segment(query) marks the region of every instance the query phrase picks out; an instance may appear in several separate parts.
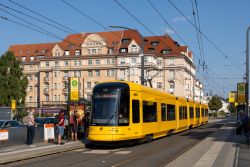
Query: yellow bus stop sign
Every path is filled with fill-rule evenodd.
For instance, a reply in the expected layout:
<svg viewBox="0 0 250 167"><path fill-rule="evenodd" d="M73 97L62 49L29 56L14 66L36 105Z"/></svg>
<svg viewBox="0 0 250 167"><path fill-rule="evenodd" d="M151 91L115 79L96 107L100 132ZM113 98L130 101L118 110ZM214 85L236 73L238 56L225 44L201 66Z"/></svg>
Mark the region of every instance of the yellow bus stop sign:
<svg viewBox="0 0 250 167"><path fill-rule="evenodd" d="M12 100L11 107L12 110L16 110L16 100Z"/></svg>

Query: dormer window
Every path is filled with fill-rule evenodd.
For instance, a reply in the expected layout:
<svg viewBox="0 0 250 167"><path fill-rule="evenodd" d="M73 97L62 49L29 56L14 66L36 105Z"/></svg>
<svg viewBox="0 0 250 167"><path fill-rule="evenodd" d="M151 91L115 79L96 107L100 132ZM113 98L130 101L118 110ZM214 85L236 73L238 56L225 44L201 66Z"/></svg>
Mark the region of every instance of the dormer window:
<svg viewBox="0 0 250 167"><path fill-rule="evenodd" d="M27 54L31 53L29 52L31 51L27 50Z"/></svg>
<svg viewBox="0 0 250 167"><path fill-rule="evenodd" d="M113 54L114 50L113 48L109 48L108 52L109 54Z"/></svg>
<svg viewBox="0 0 250 167"><path fill-rule="evenodd" d="M65 52L65 56L69 56L70 53L69 50L66 50Z"/></svg>
<svg viewBox="0 0 250 167"><path fill-rule="evenodd" d="M133 53L138 52L137 47L136 45L132 45L131 48L131 52L135 52Z"/></svg>
<svg viewBox="0 0 250 167"><path fill-rule="evenodd" d="M154 47L158 46L159 42L160 41L153 41L152 40L151 45Z"/></svg>
<svg viewBox="0 0 250 167"><path fill-rule="evenodd" d="M161 53L166 54L170 54L172 50L170 49L165 49L161 51L163 52Z"/></svg>
<svg viewBox="0 0 250 167"><path fill-rule="evenodd" d="M120 51L122 53L127 53L127 48L121 48Z"/></svg>
<svg viewBox="0 0 250 167"><path fill-rule="evenodd" d="M129 43L130 39L128 39L124 38L123 40L122 38L122 43Z"/></svg>
<svg viewBox="0 0 250 167"><path fill-rule="evenodd" d="M32 55L30 58L31 63L32 62L34 61L34 57Z"/></svg>
<svg viewBox="0 0 250 167"><path fill-rule="evenodd" d="M80 50L76 50L75 52L75 56L79 56L80 54Z"/></svg>
<svg viewBox="0 0 250 167"><path fill-rule="evenodd" d="M22 57L22 62L25 62L26 61L26 57Z"/></svg>

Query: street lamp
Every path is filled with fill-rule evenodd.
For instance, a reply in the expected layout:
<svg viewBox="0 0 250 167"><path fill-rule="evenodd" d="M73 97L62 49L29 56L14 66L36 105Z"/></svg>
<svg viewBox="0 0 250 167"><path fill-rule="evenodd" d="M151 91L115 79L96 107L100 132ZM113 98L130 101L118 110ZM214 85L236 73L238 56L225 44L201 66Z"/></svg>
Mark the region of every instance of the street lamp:
<svg viewBox="0 0 250 167"><path fill-rule="evenodd" d="M141 85L144 85L144 80L145 82L144 75L144 40L143 35L142 37L140 33L139 33L141 37L141 41L142 39L141 44ZM128 30L137 31L137 30L129 28L130 27L118 26L110 26L108 27L115 28L124 29Z"/></svg>
<svg viewBox="0 0 250 167"><path fill-rule="evenodd" d="M246 115L249 116L249 37L250 25L247 30L246 37L246 97L245 95L246 101Z"/></svg>

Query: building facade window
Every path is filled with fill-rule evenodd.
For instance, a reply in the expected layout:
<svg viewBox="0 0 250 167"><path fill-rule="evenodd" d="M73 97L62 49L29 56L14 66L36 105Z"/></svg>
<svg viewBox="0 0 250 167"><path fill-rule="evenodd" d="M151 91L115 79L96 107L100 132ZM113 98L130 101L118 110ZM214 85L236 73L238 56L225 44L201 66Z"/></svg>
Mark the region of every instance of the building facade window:
<svg viewBox="0 0 250 167"><path fill-rule="evenodd" d="M135 53L138 52L137 46L136 45L132 45L131 48L131 52Z"/></svg>
<svg viewBox="0 0 250 167"><path fill-rule="evenodd" d="M75 52L75 56L80 56L80 50L76 50Z"/></svg>
<svg viewBox="0 0 250 167"><path fill-rule="evenodd" d="M90 66L94 65L93 64L92 60L88 60L88 65Z"/></svg>
<svg viewBox="0 0 250 167"><path fill-rule="evenodd" d="M32 55L30 58L31 63L32 62L34 61L34 57Z"/></svg>
<svg viewBox="0 0 250 167"><path fill-rule="evenodd" d="M91 89L91 82L87 82L87 89Z"/></svg>
<svg viewBox="0 0 250 167"><path fill-rule="evenodd" d="M64 61L64 65L67 66L69 65L69 62L68 61Z"/></svg>
<svg viewBox="0 0 250 167"><path fill-rule="evenodd" d="M170 70L169 73L169 78L167 79L171 80L174 80L175 78L175 71L174 70Z"/></svg>
<svg viewBox="0 0 250 167"><path fill-rule="evenodd" d="M114 69L109 69L111 70L107 70L107 76L112 77L114 76Z"/></svg>
<svg viewBox="0 0 250 167"><path fill-rule="evenodd" d="M66 50L65 52L65 56L69 56L70 54L69 50Z"/></svg>
<svg viewBox="0 0 250 167"><path fill-rule="evenodd" d="M125 63L125 59L123 58L121 58L120 63L122 65L126 64Z"/></svg>
<svg viewBox="0 0 250 167"><path fill-rule="evenodd" d="M25 62L26 61L26 57L22 57L22 62Z"/></svg>
<svg viewBox="0 0 250 167"><path fill-rule="evenodd" d="M127 53L127 49L125 48L121 48L120 51L122 53Z"/></svg>
<svg viewBox="0 0 250 167"><path fill-rule="evenodd" d="M100 75L100 70L95 70L96 76L99 77Z"/></svg>
<svg viewBox="0 0 250 167"><path fill-rule="evenodd" d="M98 59L96 59L96 65L99 65L100 64L100 60Z"/></svg>
<svg viewBox="0 0 250 167"><path fill-rule="evenodd" d="M88 76L91 77L93 76L93 73L90 69L88 72Z"/></svg>
<svg viewBox="0 0 250 167"><path fill-rule="evenodd" d="M29 102L32 102L32 98L33 100L32 96L29 96Z"/></svg>
<svg viewBox="0 0 250 167"><path fill-rule="evenodd" d="M163 83L161 82L157 82L157 87L158 89L162 89L163 87Z"/></svg>
<svg viewBox="0 0 250 167"><path fill-rule="evenodd" d="M74 60L74 66L77 66L78 65L78 61L76 60Z"/></svg>

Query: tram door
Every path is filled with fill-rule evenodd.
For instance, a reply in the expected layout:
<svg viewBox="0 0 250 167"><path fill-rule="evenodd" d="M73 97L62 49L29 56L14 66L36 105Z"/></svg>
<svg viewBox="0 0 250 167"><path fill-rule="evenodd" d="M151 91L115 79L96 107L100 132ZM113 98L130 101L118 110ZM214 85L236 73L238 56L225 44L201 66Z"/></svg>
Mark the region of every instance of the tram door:
<svg viewBox="0 0 250 167"><path fill-rule="evenodd" d="M138 99L134 99L134 97L131 101L132 106L131 104L130 119L131 117L130 122L130 127L131 135L133 135L135 137L141 137L141 121L140 117L141 119L140 110L140 100Z"/></svg>

